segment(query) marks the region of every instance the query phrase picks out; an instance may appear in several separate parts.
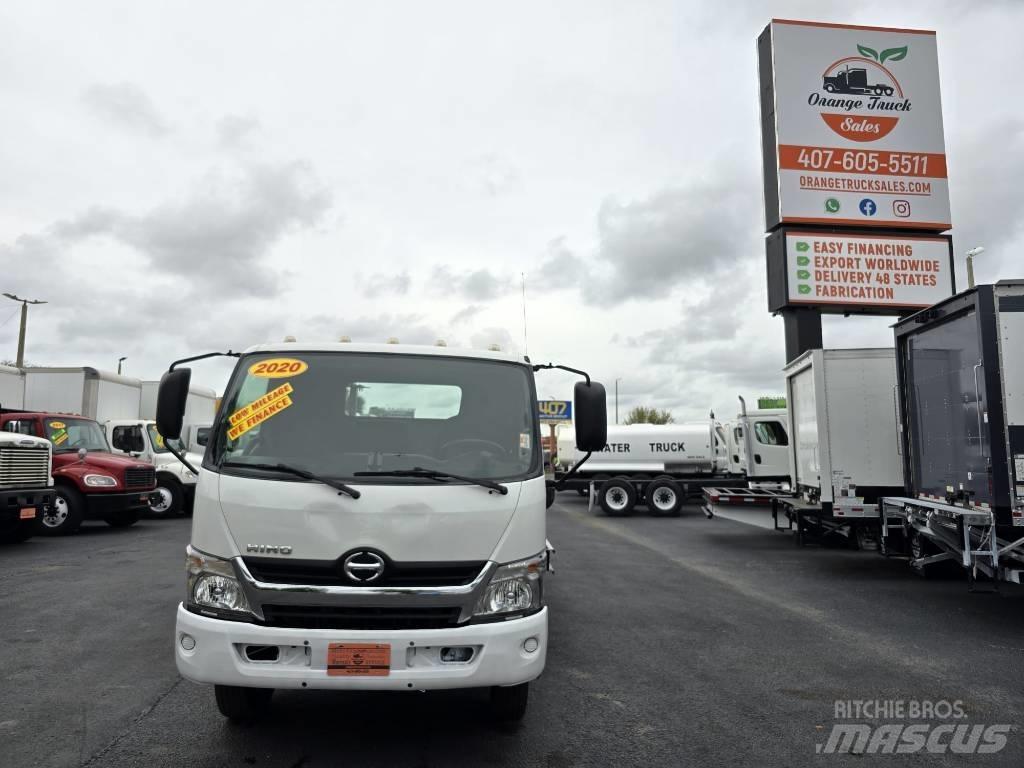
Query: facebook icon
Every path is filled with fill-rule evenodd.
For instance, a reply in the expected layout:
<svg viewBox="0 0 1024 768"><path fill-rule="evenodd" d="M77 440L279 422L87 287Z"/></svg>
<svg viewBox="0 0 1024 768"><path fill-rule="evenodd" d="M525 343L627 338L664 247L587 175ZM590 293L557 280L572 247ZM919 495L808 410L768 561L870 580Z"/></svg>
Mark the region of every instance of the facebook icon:
<svg viewBox="0 0 1024 768"><path fill-rule="evenodd" d="M875 202L871 199L865 198L860 201L859 208L862 214L866 216L871 216L875 215L877 208Z"/></svg>

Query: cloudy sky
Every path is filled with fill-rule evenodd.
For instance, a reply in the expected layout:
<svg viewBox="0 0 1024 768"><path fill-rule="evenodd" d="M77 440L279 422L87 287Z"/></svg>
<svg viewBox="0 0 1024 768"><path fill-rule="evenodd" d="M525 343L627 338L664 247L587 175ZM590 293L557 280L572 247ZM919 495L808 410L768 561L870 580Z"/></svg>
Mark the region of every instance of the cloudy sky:
<svg viewBox="0 0 1024 768"><path fill-rule="evenodd" d="M735 412L735 397L781 392L782 321L766 312L755 38L771 16L937 29L956 251L986 245L975 266L979 281L1021 276L1024 248L1024 102L1017 95L1024 2L682 2L274 2L5 2L0 12L0 90L4 106L0 147L0 290L49 301L31 310L26 358L32 364L113 367L124 354L129 375L154 379L176 357L296 336L300 339L435 342L481 347L492 343L589 370L609 385L620 377L620 408L642 403L671 408L679 419ZM826 320L826 346L892 345L889 319ZM0 304L0 358L14 358L18 325L15 303ZM211 362L195 369L198 381L222 390L226 367ZM541 396L567 397L569 379L552 374L538 381ZM527 301L524 340L522 283Z"/></svg>

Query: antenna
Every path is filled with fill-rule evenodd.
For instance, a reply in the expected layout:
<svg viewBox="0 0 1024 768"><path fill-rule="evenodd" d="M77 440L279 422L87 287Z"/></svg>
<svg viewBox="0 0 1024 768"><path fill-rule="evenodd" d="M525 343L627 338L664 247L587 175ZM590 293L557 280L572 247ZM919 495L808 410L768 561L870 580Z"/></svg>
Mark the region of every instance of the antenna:
<svg viewBox="0 0 1024 768"><path fill-rule="evenodd" d="M524 355L528 356L527 324L526 304L525 273L521 271L522 297L523 325L524 345Z"/></svg>

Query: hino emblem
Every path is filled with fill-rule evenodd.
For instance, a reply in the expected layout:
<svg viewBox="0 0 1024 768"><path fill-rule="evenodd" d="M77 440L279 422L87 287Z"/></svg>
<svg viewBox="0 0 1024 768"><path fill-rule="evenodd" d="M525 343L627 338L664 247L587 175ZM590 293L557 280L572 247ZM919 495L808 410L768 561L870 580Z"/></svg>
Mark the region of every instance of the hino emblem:
<svg viewBox="0 0 1024 768"><path fill-rule="evenodd" d="M287 555L291 554L293 548L289 545L276 545L254 544L247 544L246 551L250 553L265 553Z"/></svg>
<svg viewBox="0 0 1024 768"><path fill-rule="evenodd" d="M362 583L369 583L375 581L383 575L385 568L384 558L375 552L363 550L354 552L347 556L343 563L343 572L350 580Z"/></svg>

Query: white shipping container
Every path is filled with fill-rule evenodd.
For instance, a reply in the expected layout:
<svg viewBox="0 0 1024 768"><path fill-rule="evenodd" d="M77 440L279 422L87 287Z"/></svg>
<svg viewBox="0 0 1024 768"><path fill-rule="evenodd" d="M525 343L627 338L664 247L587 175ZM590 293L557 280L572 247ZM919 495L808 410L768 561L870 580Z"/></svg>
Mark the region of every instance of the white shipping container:
<svg viewBox="0 0 1024 768"><path fill-rule="evenodd" d="M214 389L193 384L189 390L183 424L188 425L200 424L205 425L211 424L215 417L217 395ZM156 399L160 381L143 381L139 418L147 420L154 420L156 416Z"/></svg>
<svg viewBox="0 0 1024 768"><path fill-rule="evenodd" d="M785 369L789 413L790 467L796 488L824 504L865 501L871 504L879 495L903 493L902 459L899 455L895 408L896 369L894 348L878 349L810 350L789 363Z"/></svg>
<svg viewBox="0 0 1024 768"><path fill-rule="evenodd" d="M25 370L25 410L80 414L103 423L110 420L138 418L141 396L141 381L87 367L79 368L31 368Z"/></svg>
<svg viewBox="0 0 1024 768"><path fill-rule="evenodd" d="M24 399L25 385L24 376L21 370L15 367L0 365L0 407L13 410L24 408Z"/></svg>

